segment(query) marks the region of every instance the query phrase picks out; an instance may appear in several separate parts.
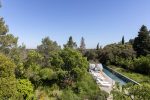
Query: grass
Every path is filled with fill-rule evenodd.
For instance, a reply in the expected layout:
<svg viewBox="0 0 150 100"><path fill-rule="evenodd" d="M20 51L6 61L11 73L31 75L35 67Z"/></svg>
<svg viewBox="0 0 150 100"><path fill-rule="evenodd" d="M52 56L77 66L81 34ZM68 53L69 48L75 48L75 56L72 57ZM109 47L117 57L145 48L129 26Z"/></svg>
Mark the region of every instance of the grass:
<svg viewBox="0 0 150 100"><path fill-rule="evenodd" d="M127 70L118 66L110 65L109 66L109 67L118 72L136 81L139 83L149 83L150 81L150 77L147 75L145 75L133 72L129 70Z"/></svg>
<svg viewBox="0 0 150 100"><path fill-rule="evenodd" d="M38 88L35 93L35 97L39 99L37 100L57 100L57 97L61 97L63 91L58 89L58 87L56 86L51 86L53 87L47 86L42 86Z"/></svg>

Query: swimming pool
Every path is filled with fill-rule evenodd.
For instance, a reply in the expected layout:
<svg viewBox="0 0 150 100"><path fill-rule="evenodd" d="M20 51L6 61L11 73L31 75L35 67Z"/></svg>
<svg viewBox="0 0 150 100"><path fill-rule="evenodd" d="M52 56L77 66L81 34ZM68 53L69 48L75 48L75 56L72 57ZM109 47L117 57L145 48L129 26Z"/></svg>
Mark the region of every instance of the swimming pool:
<svg viewBox="0 0 150 100"><path fill-rule="evenodd" d="M116 82L119 82L120 85L125 85L127 83L125 81L118 77L107 69L105 68L103 68L103 72L112 79Z"/></svg>

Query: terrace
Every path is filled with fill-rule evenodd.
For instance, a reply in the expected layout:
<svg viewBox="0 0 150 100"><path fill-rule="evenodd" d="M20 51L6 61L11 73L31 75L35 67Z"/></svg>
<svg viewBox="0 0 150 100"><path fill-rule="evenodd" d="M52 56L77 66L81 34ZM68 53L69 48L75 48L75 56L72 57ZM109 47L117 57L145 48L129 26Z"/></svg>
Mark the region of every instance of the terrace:
<svg viewBox="0 0 150 100"><path fill-rule="evenodd" d="M110 93L110 92L115 84L115 82L117 82L121 85L124 85L129 82L136 84L140 84L135 81L115 71L114 71L106 66L104 66L101 64L90 64L89 69L89 71L92 75L96 82L100 87L101 89L109 93Z"/></svg>

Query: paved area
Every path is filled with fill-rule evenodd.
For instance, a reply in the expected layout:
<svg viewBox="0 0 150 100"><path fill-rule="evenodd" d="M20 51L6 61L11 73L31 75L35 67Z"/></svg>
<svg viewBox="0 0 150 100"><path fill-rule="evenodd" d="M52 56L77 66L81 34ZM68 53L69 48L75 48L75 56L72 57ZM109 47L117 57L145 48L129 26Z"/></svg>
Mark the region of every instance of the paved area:
<svg viewBox="0 0 150 100"><path fill-rule="evenodd" d="M100 89L106 91L108 94L109 92L109 98L108 96L107 100L113 100L113 97L110 93L113 87L114 84L115 86L115 81L113 80L108 76L104 73L102 73L103 75L106 79L106 81L107 81L112 85L109 87L105 87L100 85L100 87L99 85Z"/></svg>
<svg viewBox="0 0 150 100"><path fill-rule="evenodd" d="M115 81L113 80L102 71L103 69L102 65L100 64L90 64L90 68L89 71L92 75L94 79L95 79L98 84L100 89L107 92L108 94L109 92L109 98L108 96L107 100L113 100L113 97L110 93L113 88L113 85L115 85ZM101 78L104 82L108 82L110 84L108 85L105 84L105 85L102 83L98 80L97 79L97 78ZM100 84L98 83L100 82Z"/></svg>
<svg viewBox="0 0 150 100"><path fill-rule="evenodd" d="M111 84L111 86L109 87L105 87L100 85L100 88L105 91L109 93L111 92L112 88L115 83L115 81L113 80L104 73L102 73L105 78L105 80Z"/></svg>

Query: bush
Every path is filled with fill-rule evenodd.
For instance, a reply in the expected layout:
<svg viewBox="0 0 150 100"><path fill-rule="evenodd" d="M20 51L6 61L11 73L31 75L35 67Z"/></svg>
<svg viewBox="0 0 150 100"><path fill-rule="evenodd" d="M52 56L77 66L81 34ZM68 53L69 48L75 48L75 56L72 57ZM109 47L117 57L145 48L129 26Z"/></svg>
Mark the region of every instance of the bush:
<svg viewBox="0 0 150 100"><path fill-rule="evenodd" d="M44 68L40 70L39 74L41 78L41 79L46 80L50 80L54 78L53 75L54 77L54 73L52 69L48 68Z"/></svg>
<svg viewBox="0 0 150 100"><path fill-rule="evenodd" d="M17 90L19 94L20 95L24 98L22 99L28 100L32 100L34 96L33 91L33 87L31 82L27 79L18 79L17 82Z"/></svg>
<svg viewBox="0 0 150 100"><path fill-rule="evenodd" d="M133 62L134 69L135 71L143 74L150 75L150 56L143 57L142 55L142 57L135 59L134 64Z"/></svg>
<svg viewBox="0 0 150 100"><path fill-rule="evenodd" d="M0 54L0 99L2 100L6 100L11 99L17 97L17 91L16 84L16 80L14 72L15 68L15 65L12 61L2 54Z"/></svg>
<svg viewBox="0 0 150 100"><path fill-rule="evenodd" d="M124 86L119 86L117 83L116 85L111 92L112 96L113 94L113 99L116 100L150 100L150 93L149 95L150 91L150 85L148 84L135 85L130 83Z"/></svg>
<svg viewBox="0 0 150 100"><path fill-rule="evenodd" d="M126 67L126 62L123 61L127 60L128 63L128 60L131 60L136 57L136 54L132 47L132 45L126 44L123 45L119 44L110 44L112 45L108 45L104 47L102 52L99 58L100 58L99 61L104 64L112 64L116 65L119 64L124 66L124 63Z"/></svg>
<svg viewBox="0 0 150 100"><path fill-rule="evenodd" d="M75 89L74 90L78 95L79 93L79 96L83 99L81 100L85 99L92 100L98 100L96 99L101 100L106 100L106 99L108 96L109 95L105 92L101 91L99 87L95 82L91 76L90 77L89 73L86 73L84 77L81 81L77 82L77 85Z"/></svg>
<svg viewBox="0 0 150 100"><path fill-rule="evenodd" d="M62 95L61 98L63 100L83 100L77 96L69 87L68 89L66 89L64 90Z"/></svg>

